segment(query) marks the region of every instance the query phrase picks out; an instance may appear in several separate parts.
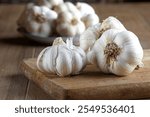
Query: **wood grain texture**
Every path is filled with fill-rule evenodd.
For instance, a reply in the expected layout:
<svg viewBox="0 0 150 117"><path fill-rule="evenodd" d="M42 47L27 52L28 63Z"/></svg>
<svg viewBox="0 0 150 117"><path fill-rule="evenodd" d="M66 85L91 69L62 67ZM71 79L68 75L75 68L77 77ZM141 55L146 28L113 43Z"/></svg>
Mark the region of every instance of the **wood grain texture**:
<svg viewBox="0 0 150 117"><path fill-rule="evenodd" d="M34 93L35 91L38 92L35 90L34 89L33 93L29 93L30 81L27 79L25 77L22 73L20 69L20 65L21 61L25 58L34 57L35 49L42 48L43 48L41 45L27 39L23 37L16 31L17 27L16 25L16 21L22 11L24 7L24 5L0 5L0 54L0 99L30 99L27 97L30 97L36 93ZM32 99L39 99L36 97L32 97ZM44 93L43 95L41 96L46 97L46 94Z"/></svg>
<svg viewBox="0 0 150 117"><path fill-rule="evenodd" d="M127 76L123 77L119 77L114 75L107 75L98 71L96 67L92 65L88 65L83 72L79 75L68 77L60 77L56 75L45 74L39 71L36 66L36 59L30 59L24 60L22 65L22 69L25 75L31 80L32 80L38 85L46 92L50 95L55 99L133 99L150 98L150 71L150 50L145 50L144 53L145 53L143 61L145 65L143 69L136 70L131 74Z"/></svg>
<svg viewBox="0 0 150 117"><path fill-rule="evenodd" d="M26 78L23 74L20 69L20 65L21 61L25 58L36 58L41 50L47 46L48 45L43 45L27 39L27 38L21 36L16 30L17 28L16 21L20 14L23 10L25 5L16 5L0 4L0 59L0 99L51 99L51 97L49 96L40 88L34 83L27 79ZM121 20L128 30L130 30L134 32L139 38L143 47L143 48L147 49L150 48L150 40L149 42L150 34L150 13L149 15L150 8L150 4L148 3L142 3L140 4L92 4L92 5L101 19L101 21L110 15L115 16L120 20ZM72 95L72 93L76 93L76 90L74 90L68 95Z"/></svg>

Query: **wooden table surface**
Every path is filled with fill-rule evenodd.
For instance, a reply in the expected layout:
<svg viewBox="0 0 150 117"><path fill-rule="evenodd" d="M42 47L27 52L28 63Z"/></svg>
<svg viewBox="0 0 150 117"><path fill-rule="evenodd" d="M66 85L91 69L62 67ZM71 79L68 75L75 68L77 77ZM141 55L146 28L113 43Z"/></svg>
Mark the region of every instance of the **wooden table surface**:
<svg viewBox="0 0 150 117"><path fill-rule="evenodd" d="M41 89L35 84L31 81L28 80L21 71L20 66L20 64L24 58L30 58L37 57L40 51L47 46L30 40L26 38L21 35L16 31L17 27L16 25L16 21L22 11L24 7L24 5L11 5L1 4L0 7L0 99L50 99L52 98L48 95ZM92 5L101 19L102 20L106 18L111 15L111 16L115 16L122 21L125 26L128 30L133 31L140 39L142 45L144 49L146 49L150 48L150 4L148 3L142 3L138 4L111 4L107 5L93 4Z"/></svg>

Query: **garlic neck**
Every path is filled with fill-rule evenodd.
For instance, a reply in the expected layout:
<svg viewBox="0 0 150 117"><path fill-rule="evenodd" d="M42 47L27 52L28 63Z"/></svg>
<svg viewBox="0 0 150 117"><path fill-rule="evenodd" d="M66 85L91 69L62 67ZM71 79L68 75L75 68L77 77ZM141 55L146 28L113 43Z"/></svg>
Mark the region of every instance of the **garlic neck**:
<svg viewBox="0 0 150 117"><path fill-rule="evenodd" d="M74 18L74 19L71 20L71 24L74 25L76 25L78 22L78 20Z"/></svg>
<svg viewBox="0 0 150 117"><path fill-rule="evenodd" d="M53 46L58 45L64 45L65 43L61 37L59 37L55 39L53 43Z"/></svg>
<svg viewBox="0 0 150 117"><path fill-rule="evenodd" d="M57 12L59 12L59 6L57 5L53 5L51 9Z"/></svg>
<svg viewBox="0 0 150 117"><path fill-rule="evenodd" d="M35 21L40 22L38 23L43 23L47 21L45 20L47 20L43 14L36 14L35 17Z"/></svg>
<svg viewBox="0 0 150 117"><path fill-rule="evenodd" d="M105 48L104 53L106 56L106 62L109 66L110 65L115 61L117 60L117 56L120 55L121 51L121 47L120 49L117 44L113 42L112 43L108 43Z"/></svg>

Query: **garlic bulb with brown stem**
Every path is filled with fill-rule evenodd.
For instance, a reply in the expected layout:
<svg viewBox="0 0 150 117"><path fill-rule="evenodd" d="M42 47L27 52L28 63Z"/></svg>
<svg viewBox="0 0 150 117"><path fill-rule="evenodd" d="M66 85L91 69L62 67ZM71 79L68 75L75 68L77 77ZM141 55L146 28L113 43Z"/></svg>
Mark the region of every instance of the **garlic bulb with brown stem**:
<svg viewBox="0 0 150 117"><path fill-rule="evenodd" d="M133 33L129 31L122 31L114 29L110 29L103 33L101 37L96 41L92 49L87 55L88 62L89 62L98 66L99 70L105 73L112 73L120 76L124 76L129 74L133 72L134 71L136 67L142 67L143 65L142 61L143 57L143 50L139 41L138 37Z"/></svg>

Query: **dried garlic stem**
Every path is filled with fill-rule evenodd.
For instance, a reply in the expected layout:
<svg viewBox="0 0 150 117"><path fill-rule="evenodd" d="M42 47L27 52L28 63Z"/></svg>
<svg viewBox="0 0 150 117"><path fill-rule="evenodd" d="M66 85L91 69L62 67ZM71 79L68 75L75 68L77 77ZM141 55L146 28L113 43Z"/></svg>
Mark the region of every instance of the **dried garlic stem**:
<svg viewBox="0 0 150 117"><path fill-rule="evenodd" d="M108 43L105 48L104 53L106 56L106 63L109 65L113 64L111 63L115 61L116 61L117 57L120 53L121 52L121 48L119 48L117 44L113 42L112 43Z"/></svg>
<svg viewBox="0 0 150 117"><path fill-rule="evenodd" d="M35 20L40 23L42 23L46 22L47 19L46 19L44 15L40 14L36 14L35 16Z"/></svg>
<svg viewBox="0 0 150 117"><path fill-rule="evenodd" d="M78 22L78 20L74 18L74 19L71 20L71 24L74 25L76 25Z"/></svg>

